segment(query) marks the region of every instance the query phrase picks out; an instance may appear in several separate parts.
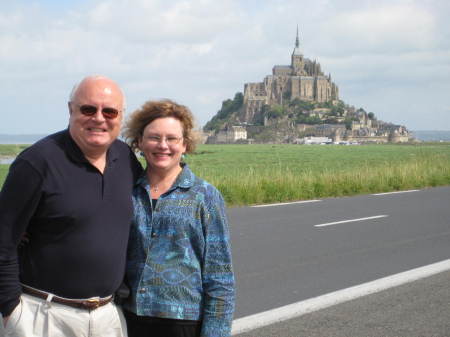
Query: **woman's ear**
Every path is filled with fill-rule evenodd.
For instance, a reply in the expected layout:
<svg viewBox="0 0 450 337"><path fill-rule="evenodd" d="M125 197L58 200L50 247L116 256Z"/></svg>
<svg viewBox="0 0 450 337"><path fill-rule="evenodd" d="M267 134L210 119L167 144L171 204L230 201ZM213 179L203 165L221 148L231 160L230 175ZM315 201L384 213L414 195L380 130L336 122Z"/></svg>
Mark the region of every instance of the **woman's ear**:
<svg viewBox="0 0 450 337"><path fill-rule="evenodd" d="M138 140L137 141L137 147L141 152L142 150L142 136L139 136Z"/></svg>
<svg viewBox="0 0 450 337"><path fill-rule="evenodd" d="M139 153L141 157L145 158L145 154L142 149L142 136L140 136L137 141L137 150L139 150Z"/></svg>

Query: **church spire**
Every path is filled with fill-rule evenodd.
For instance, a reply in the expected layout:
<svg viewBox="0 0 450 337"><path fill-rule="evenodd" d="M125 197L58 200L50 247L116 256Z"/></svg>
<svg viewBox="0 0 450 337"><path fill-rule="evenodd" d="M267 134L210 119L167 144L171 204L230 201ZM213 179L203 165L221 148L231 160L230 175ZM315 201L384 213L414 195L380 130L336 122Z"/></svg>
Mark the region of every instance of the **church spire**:
<svg viewBox="0 0 450 337"><path fill-rule="evenodd" d="M297 31L296 36L295 47L293 53L293 55L301 55L300 49L299 46L299 39L298 24L297 27Z"/></svg>

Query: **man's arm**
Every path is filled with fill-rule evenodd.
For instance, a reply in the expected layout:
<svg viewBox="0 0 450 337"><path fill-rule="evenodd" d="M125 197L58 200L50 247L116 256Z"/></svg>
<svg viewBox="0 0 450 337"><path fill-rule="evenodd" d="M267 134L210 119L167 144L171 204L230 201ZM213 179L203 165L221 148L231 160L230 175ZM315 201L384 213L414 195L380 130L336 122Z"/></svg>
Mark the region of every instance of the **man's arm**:
<svg viewBox="0 0 450 337"><path fill-rule="evenodd" d="M22 235L26 229L30 220L33 215L41 197L42 177L37 171L28 161L18 158L14 162L11 166L7 177L0 193L0 311L4 317L5 324L9 316L19 302L21 291L19 276L19 264L17 251L17 247Z"/></svg>

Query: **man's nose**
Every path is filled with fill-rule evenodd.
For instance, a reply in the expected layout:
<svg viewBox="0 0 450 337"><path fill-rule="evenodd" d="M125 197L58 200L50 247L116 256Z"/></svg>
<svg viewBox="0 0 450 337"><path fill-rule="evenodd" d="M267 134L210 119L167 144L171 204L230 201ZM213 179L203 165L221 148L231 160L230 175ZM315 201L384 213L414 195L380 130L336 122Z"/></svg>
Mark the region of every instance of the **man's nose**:
<svg viewBox="0 0 450 337"><path fill-rule="evenodd" d="M92 116L95 121L101 122L105 121L105 117L104 117L102 112L102 108L98 107L96 112L95 115Z"/></svg>

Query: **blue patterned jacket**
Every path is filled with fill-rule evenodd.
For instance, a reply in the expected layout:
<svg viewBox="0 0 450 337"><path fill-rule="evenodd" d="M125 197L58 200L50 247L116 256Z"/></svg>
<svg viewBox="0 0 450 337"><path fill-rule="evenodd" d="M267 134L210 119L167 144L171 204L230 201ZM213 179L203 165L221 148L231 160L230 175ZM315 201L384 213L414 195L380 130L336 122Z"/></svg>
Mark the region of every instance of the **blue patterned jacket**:
<svg viewBox="0 0 450 337"><path fill-rule="evenodd" d="M201 337L226 337L230 336L235 297L234 277L232 267L229 231L223 198L215 187L194 175L186 164L171 188L159 198L153 210L150 197L150 187L145 174L137 181L133 194L134 210L134 218L131 229L127 261L127 280L131 290L130 300L123 306L137 315L189 320L202 320Z"/></svg>

